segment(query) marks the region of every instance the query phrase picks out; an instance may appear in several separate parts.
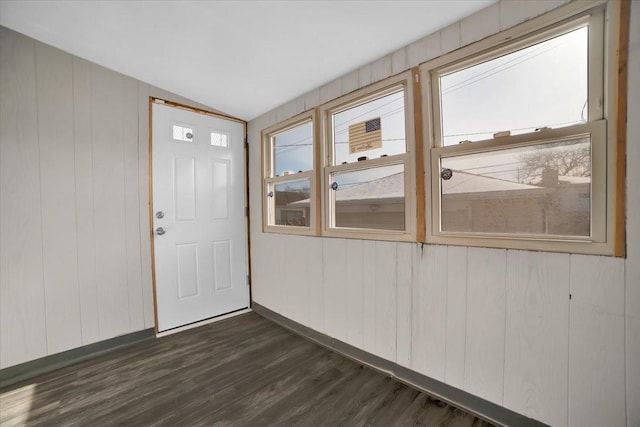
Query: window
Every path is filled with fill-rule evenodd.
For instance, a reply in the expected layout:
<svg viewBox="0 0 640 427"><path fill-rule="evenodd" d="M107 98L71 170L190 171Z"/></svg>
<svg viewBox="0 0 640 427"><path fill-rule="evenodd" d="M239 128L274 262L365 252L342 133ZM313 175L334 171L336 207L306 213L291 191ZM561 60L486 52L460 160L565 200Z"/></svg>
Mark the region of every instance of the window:
<svg viewBox="0 0 640 427"><path fill-rule="evenodd" d="M264 230L300 234L315 234L316 224L316 207L314 155L314 115L312 112L300 115L263 131L263 165L264 187L263 220Z"/></svg>
<svg viewBox="0 0 640 427"><path fill-rule="evenodd" d="M411 240L415 238L415 226L413 187L415 183L412 170L413 132L412 114L405 114L413 104L409 72L328 103L322 109L325 134L324 201L324 231L325 235L364 237L399 240Z"/></svg>
<svg viewBox="0 0 640 427"><path fill-rule="evenodd" d="M430 90L425 91L431 102L431 222L427 227L427 240L438 243L600 253L607 251L607 160L609 134L607 130L604 52L604 8L598 8L564 22L496 47L462 56L458 53L449 61L445 58L421 66L422 74L430 79Z"/></svg>
<svg viewBox="0 0 640 427"><path fill-rule="evenodd" d="M193 128L186 126L174 124L172 127L173 139L178 141L189 142L193 142L194 134Z"/></svg>
<svg viewBox="0 0 640 427"><path fill-rule="evenodd" d="M571 2L546 14L436 58L413 69L348 94L263 131L264 181L263 229L270 231L365 239L424 242L438 244L521 249L621 256L624 251L624 171L616 168L624 160L624 148L616 133L625 126L616 111L624 107L624 85L617 80L619 67L626 67L623 54L619 59L620 2L600 0L595 2Z"/></svg>
<svg viewBox="0 0 640 427"><path fill-rule="evenodd" d="M212 146L224 148L228 148L230 136L228 132L217 130L210 132L210 143Z"/></svg>

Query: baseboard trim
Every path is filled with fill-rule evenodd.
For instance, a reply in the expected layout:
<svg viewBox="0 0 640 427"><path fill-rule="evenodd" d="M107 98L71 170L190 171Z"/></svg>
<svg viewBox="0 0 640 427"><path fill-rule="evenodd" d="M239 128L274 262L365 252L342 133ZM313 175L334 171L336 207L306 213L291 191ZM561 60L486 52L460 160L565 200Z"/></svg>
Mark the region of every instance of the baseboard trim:
<svg viewBox="0 0 640 427"><path fill-rule="evenodd" d="M23 363L5 368L0 370L0 389L4 388L40 375L119 349L143 342L151 339L155 339L155 332L153 328L150 328L105 340L47 356Z"/></svg>
<svg viewBox="0 0 640 427"><path fill-rule="evenodd" d="M540 427L549 426L536 420L524 416L501 406L429 377L421 374L341 341L330 337L298 323L252 301L251 308L258 314L304 337L345 356L359 363L366 365L407 385L475 415L485 420L501 426Z"/></svg>

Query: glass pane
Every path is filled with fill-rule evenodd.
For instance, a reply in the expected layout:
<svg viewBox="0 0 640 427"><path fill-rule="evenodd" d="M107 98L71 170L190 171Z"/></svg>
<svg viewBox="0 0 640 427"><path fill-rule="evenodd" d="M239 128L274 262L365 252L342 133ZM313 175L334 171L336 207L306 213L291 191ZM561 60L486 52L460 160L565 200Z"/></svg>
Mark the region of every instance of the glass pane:
<svg viewBox="0 0 640 427"><path fill-rule="evenodd" d="M275 184L273 187L274 210L273 225L308 227L310 226L310 183L308 179L291 181Z"/></svg>
<svg viewBox="0 0 640 427"><path fill-rule="evenodd" d="M441 159L441 227L443 231L460 232L590 237L591 196L591 142L589 136L574 139L519 148L506 149L487 153L465 155Z"/></svg>
<svg viewBox="0 0 640 427"><path fill-rule="evenodd" d="M331 180L337 184L337 189L329 191L335 191L334 222L334 227L358 228L392 230L405 230L404 165L392 165L351 172L334 173Z"/></svg>
<svg viewBox="0 0 640 427"><path fill-rule="evenodd" d="M313 170L313 122L308 122L278 134L273 137L273 150L275 159L274 163L275 169L275 176L281 176L293 173L308 171Z"/></svg>
<svg viewBox="0 0 640 427"><path fill-rule="evenodd" d="M211 132L211 145L225 148L228 147L229 141L229 136L226 132L216 131L215 132Z"/></svg>
<svg viewBox="0 0 640 427"><path fill-rule="evenodd" d="M333 115L334 164L338 164L354 162L360 157L371 159L387 155L401 154L406 152L404 96L404 89L400 90Z"/></svg>
<svg viewBox="0 0 640 427"><path fill-rule="evenodd" d="M191 128L177 125L173 125L173 139L186 142L193 142L193 129Z"/></svg>
<svg viewBox="0 0 640 427"><path fill-rule="evenodd" d="M588 26L503 56L441 77L440 81L443 145L450 145L465 141L474 141L492 138L495 132L510 131L512 135L533 132L536 128L549 127L555 128L586 122L588 118L587 104L588 94Z"/></svg>

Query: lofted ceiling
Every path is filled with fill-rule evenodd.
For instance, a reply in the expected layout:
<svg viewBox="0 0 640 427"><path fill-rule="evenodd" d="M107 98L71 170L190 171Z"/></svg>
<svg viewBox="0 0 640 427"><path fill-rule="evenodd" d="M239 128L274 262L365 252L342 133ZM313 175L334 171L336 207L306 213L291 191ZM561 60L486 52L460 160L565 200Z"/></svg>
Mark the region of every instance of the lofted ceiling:
<svg viewBox="0 0 640 427"><path fill-rule="evenodd" d="M356 1L164 1L0 0L0 24L83 58L243 119L250 120L300 95L479 10L496 0Z"/></svg>

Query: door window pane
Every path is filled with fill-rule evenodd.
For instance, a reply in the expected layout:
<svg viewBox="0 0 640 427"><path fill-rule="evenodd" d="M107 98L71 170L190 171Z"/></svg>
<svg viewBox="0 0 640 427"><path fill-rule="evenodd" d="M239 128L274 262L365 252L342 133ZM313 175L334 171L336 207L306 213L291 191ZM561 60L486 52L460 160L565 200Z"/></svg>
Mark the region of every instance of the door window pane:
<svg viewBox="0 0 640 427"><path fill-rule="evenodd" d="M512 135L533 132L536 128L548 127L555 128L588 122L588 26L573 31L520 50L440 77L440 87L443 145L450 145L465 141L475 141L489 139L497 132L510 131Z"/></svg>
<svg viewBox="0 0 640 427"><path fill-rule="evenodd" d="M470 154L441 159L441 231L458 232L539 235L570 236L590 237L591 195L591 139L587 136L556 142L475 154Z"/></svg>
<svg viewBox="0 0 640 427"><path fill-rule="evenodd" d="M225 132L219 131L212 131L210 137L211 135L211 145L219 147L226 148L229 146L229 134Z"/></svg>
<svg viewBox="0 0 640 427"><path fill-rule="evenodd" d="M329 190L335 193L333 198L334 227L374 229L404 231L405 227L404 165L393 165L348 172L334 173L331 178L334 189Z"/></svg>
<svg viewBox="0 0 640 427"><path fill-rule="evenodd" d="M193 129L188 127L177 125L173 125L172 131L173 133L173 139L176 140L186 142L193 142Z"/></svg>

